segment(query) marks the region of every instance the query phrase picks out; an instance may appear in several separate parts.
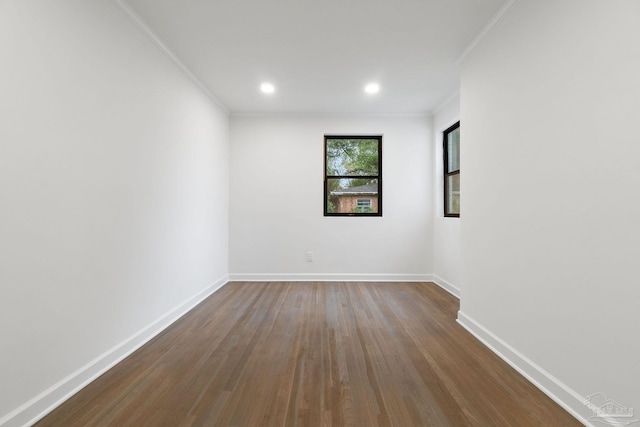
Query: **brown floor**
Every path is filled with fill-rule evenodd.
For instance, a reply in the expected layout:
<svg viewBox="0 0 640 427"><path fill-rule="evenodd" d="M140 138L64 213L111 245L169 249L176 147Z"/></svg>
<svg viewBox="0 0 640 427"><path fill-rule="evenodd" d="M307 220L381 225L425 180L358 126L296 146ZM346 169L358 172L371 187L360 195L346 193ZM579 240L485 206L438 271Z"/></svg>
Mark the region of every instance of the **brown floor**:
<svg viewBox="0 0 640 427"><path fill-rule="evenodd" d="M228 284L153 340L95 381L39 422L37 426L466 426L581 426L578 422L487 349L455 322L459 301L435 285L428 283L237 283Z"/></svg>

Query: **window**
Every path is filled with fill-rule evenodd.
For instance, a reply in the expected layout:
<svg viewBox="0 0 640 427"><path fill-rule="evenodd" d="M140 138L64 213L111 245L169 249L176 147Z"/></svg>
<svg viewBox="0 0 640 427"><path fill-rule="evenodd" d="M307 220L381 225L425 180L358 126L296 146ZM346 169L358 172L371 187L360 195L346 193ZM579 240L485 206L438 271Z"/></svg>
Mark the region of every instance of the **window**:
<svg viewBox="0 0 640 427"><path fill-rule="evenodd" d="M356 202L356 212L371 212L372 210L372 199L357 199Z"/></svg>
<svg viewBox="0 0 640 427"><path fill-rule="evenodd" d="M324 216L382 216L382 136L359 136L325 135L324 200Z"/></svg>
<svg viewBox="0 0 640 427"><path fill-rule="evenodd" d="M443 149L444 153L444 217L460 217L460 122L458 122L443 132L443 137L444 145Z"/></svg>
<svg viewBox="0 0 640 427"><path fill-rule="evenodd" d="M372 205L371 200L372 199L357 199L357 207L362 208L371 208Z"/></svg>

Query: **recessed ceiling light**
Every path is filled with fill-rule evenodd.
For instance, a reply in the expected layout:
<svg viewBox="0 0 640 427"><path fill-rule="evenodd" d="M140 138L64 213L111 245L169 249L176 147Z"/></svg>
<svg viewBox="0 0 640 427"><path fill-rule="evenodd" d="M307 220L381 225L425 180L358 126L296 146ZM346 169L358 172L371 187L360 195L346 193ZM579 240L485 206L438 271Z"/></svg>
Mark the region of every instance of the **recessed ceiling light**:
<svg viewBox="0 0 640 427"><path fill-rule="evenodd" d="M266 82L265 82L261 84L260 89L263 93L273 93L275 90L275 88L273 84Z"/></svg>
<svg viewBox="0 0 640 427"><path fill-rule="evenodd" d="M365 88L365 92L369 94L374 94L378 92L380 88L378 83L369 83Z"/></svg>

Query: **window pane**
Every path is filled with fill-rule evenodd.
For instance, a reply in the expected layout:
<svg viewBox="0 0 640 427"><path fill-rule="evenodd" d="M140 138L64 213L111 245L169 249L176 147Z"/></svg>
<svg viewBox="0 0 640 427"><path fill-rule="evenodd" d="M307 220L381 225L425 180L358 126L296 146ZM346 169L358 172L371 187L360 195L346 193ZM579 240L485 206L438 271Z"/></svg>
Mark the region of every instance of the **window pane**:
<svg viewBox="0 0 640 427"><path fill-rule="evenodd" d="M368 180L357 178L327 178L327 209L328 213L378 213L378 179Z"/></svg>
<svg viewBox="0 0 640 427"><path fill-rule="evenodd" d="M327 155L326 163L327 167L327 176L344 175L351 176L378 175L378 168L379 160L377 139L328 139L326 145Z"/></svg>
<svg viewBox="0 0 640 427"><path fill-rule="evenodd" d="M447 188L448 190L447 199L446 214L460 214L460 174L454 174L446 177L447 181Z"/></svg>
<svg viewBox="0 0 640 427"><path fill-rule="evenodd" d="M458 128L448 133L447 148L448 169L447 172L452 172L456 171L460 169L459 159L460 157L459 153L460 141L460 128Z"/></svg>

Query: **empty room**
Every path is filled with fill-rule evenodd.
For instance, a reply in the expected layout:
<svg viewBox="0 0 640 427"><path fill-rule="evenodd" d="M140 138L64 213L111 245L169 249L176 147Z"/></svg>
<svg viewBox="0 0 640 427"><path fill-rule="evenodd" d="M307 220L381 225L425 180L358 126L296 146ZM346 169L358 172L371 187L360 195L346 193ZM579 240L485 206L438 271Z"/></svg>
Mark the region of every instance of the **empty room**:
<svg viewBox="0 0 640 427"><path fill-rule="evenodd" d="M607 426L640 425L640 286L635 278L640 249L640 81L640 0L1 0L0 13L0 426Z"/></svg>

